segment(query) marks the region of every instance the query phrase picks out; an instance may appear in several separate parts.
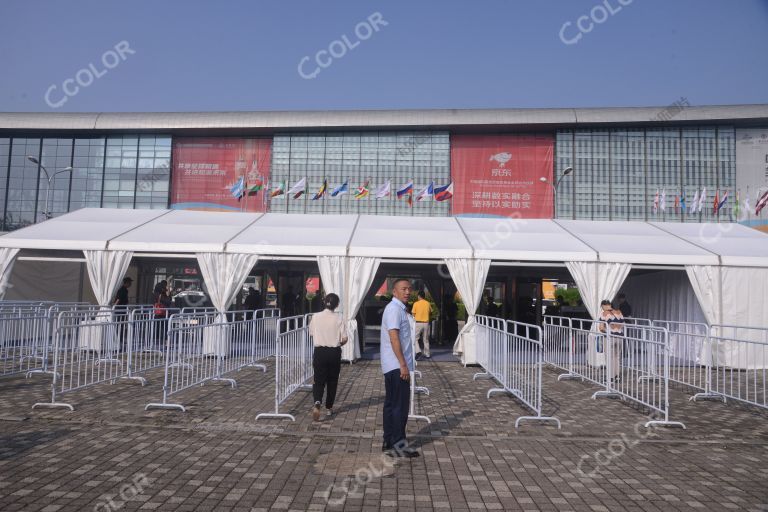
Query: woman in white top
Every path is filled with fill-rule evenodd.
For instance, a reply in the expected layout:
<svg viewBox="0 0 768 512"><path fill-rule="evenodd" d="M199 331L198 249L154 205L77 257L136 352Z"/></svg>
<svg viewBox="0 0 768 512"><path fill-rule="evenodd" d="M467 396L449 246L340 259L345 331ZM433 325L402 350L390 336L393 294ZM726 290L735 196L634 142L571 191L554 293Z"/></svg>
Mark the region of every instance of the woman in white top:
<svg viewBox="0 0 768 512"><path fill-rule="evenodd" d="M335 311L341 301L336 294L330 293L323 300L324 310L313 315L309 324L309 331L313 339L314 347L313 360L314 376L313 393L314 403L312 414L315 421L319 420L323 396L326 386L327 388L326 403L326 415L331 417L336 394L341 365L341 346L347 342L347 338L342 317Z"/></svg>
<svg viewBox="0 0 768 512"><path fill-rule="evenodd" d="M623 315L620 310L613 308L610 300L603 300L601 303L601 311L598 320L605 323L599 324L599 330L604 333L606 323L611 335L611 361L610 377L612 382L621 382L620 371L622 344L622 338L625 320Z"/></svg>

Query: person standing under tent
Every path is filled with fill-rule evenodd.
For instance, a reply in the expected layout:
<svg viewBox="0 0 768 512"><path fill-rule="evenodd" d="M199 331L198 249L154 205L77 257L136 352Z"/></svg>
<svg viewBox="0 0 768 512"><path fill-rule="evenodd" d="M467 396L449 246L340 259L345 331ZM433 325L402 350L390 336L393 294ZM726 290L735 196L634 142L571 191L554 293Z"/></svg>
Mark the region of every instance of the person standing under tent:
<svg viewBox="0 0 768 512"><path fill-rule="evenodd" d="M626 296L623 292L617 295L618 308L624 317L628 318L632 317L632 308L630 304L626 300Z"/></svg>
<svg viewBox="0 0 768 512"><path fill-rule="evenodd" d="M129 300L128 291L132 284L133 279L129 277L125 277L122 282L122 286L117 290L115 298L112 304L114 306L115 316L115 321L118 323L117 326L119 342L119 352L124 353L127 351L125 335L126 334L127 314Z"/></svg>
<svg viewBox="0 0 768 512"><path fill-rule="evenodd" d="M153 291L154 317L156 321L155 334L155 342L161 342L166 338L168 327L167 317L168 319L168 311L173 305L173 301L170 295L170 291L166 280L161 280L155 287Z"/></svg>
<svg viewBox="0 0 768 512"><path fill-rule="evenodd" d="M605 332L607 324L610 332L610 339L612 355L610 361L611 365L611 369L609 377L612 382L617 383L621 381L621 371L622 350L623 342L621 338L623 333L624 323L624 317L620 310L613 309L611 301L604 299L601 303L601 311L597 320L604 323L599 323L599 328L600 332Z"/></svg>
<svg viewBox="0 0 768 512"><path fill-rule="evenodd" d="M383 443L382 450L392 457L418 457L420 453L409 446L405 435L410 403L410 382L411 374L414 370L412 334L406 309L406 305L411 294L411 282L405 278L394 281L392 299L384 310L381 327L380 343L381 365L385 383L385 399L383 409Z"/></svg>
<svg viewBox="0 0 768 512"><path fill-rule="evenodd" d="M417 351L417 357L421 355L422 351L419 347L419 341L420 337L423 347L423 356L430 359L430 347L429 343L430 327L430 320L431 304L426 300L424 291L418 291L418 299L412 306L412 313L415 320L415 334L414 332L415 347Z"/></svg>
<svg viewBox="0 0 768 512"><path fill-rule="evenodd" d="M314 375L313 392L314 404L312 410L313 421L319 421L324 392L327 390L325 405L326 409L326 416L331 417L336 395L341 366L341 348L347 341L347 337L342 316L335 312L340 302L338 295L331 293L326 295L323 302L324 310L313 315L309 324L309 331L314 343L313 362Z"/></svg>

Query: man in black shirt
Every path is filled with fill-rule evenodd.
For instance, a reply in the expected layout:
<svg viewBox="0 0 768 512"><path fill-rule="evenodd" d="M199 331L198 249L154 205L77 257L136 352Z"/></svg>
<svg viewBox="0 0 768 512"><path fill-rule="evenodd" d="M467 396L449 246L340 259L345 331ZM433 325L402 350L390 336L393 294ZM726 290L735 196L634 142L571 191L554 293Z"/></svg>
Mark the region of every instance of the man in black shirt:
<svg viewBox="0 0 768 512"><path fill-rule="evenodd" d="M125 340L127 317L128 291L133 281L131 277L124 277L122 286L118 289L113 305L118 306L115 310L115 319L118 323L117 327L119 340L119 347L120 353L126 353L126 338Z"/></svg>
<svg viewBox="0 0 768 512"><path fill-rule="evenodd" d="M630 304L626 300L626 294L622 293L617 296L617 300L619 305L618 309L619 309L624 317L632 317L632 309Z"/></svg>
<svg viewBox="0 0 768 512"><path fill-rule="evenodd" d="M118 289L113 305L122 306L128 305L128 289L131 285L133 281L131 277L127 277L123 279L123 285Z"/></svg>

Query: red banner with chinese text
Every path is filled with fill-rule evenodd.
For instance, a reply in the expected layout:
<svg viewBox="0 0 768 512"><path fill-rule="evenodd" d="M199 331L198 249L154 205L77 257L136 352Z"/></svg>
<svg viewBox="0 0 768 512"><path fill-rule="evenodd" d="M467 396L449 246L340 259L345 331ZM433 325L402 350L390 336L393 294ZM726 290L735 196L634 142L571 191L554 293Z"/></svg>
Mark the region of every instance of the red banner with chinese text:
<svg viewBox="0 0 768 512"><path fill-rule="evenodd" d="M451 173L454 184L454 196L452 202L452 215L517 217L524 218L553 218L553 193L551 185L553 171L554 137L547 135L451 135ZM547 179L548 183L541 182L542 176Z"/></svg>
<svg viewBox="0 0 768 512"><path fill-rule="evenodd" d="M220 138L175 138L173 145L173 168L171 194L171 208L180 209L219 211L240 211L261 212L265 211L264 190L254 194L248 194L248 189L258 183L266 184L270 174L272 138L234 138L222 137ZM234 184L244 175L246 191L239 200L232 195L231 190Z"/></svg>

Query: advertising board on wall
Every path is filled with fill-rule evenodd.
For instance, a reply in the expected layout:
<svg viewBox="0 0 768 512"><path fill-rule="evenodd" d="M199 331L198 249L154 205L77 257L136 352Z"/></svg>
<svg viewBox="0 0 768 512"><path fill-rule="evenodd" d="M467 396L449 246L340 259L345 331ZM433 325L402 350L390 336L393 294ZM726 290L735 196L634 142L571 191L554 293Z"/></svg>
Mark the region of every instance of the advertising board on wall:
<svg viewBox="0 0 768 512"><path fill-rule="evenodd" d="M451 135L451 175L455 187L451 214L459 216L515 217L524 218L551 218L553 214L553 193L551 183L553 171L554 139L551 135L474 135ZM549 182L541 182L542 176Z"/></svg>
<svg viewBox="0 0 768 512"><path fill-rule="evenodd" d="M218 211L238 211L261 212L265 211L264 190L249 193L249 189L260 184L265 185L270 175L272 138L246 138L220 137L218 138L175 138L173 144L173 168L171 190L171 208L180 209ZM244 192L239 199L232 194L232 188L242 177L244 181Z"/></svg>

